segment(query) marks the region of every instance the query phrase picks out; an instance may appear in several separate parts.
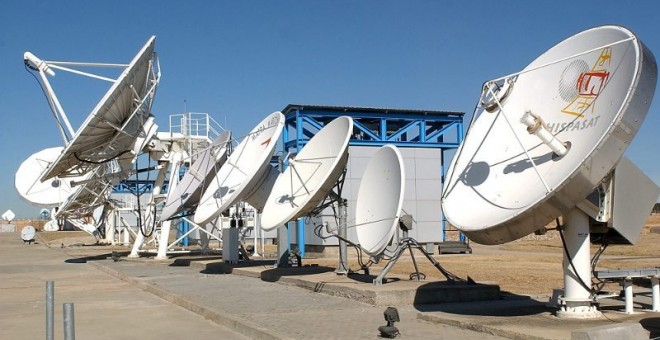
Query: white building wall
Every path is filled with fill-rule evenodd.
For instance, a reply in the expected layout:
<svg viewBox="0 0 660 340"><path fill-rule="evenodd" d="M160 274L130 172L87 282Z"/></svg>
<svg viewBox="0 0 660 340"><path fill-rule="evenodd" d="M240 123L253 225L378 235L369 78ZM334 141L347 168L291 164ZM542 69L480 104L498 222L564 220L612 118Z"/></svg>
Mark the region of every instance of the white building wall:
<svg viewBox="0 0 660 340"><path fill-rule="evenodd" d="M413 229L408 235L423 243L442 241L441 182L441 169L442 161L440 149L422 148L399 148L404 161L405 173L405 189L403 207L404 212L413 216L414 222ZM371 157L377 151L378 147L357 146L349 146L349 157L345 182L342 195L348 202L348 238L357 242L356 234L354 229L356 197L362 175ZM325 217L306 220L305 236L306 244L313 245L337 245L337 238L330 238L325 240L314 235L314 224L320 225L323 221L327 221L331 227L335 227L336 223L331 209L326 209L324 213ZM290 229L291 243L297 243L297 228L292 223ZM323 231L322 235L326 235Z"/></svg>

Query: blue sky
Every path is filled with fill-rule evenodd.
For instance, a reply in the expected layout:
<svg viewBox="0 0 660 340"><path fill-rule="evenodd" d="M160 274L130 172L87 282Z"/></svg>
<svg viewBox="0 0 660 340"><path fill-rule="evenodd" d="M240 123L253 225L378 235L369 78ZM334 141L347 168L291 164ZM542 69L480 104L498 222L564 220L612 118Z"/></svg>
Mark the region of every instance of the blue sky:
<svg viewBox="0 0 660 340"><path fill-rule="evenodd" d="M38 85L23 67L22 54L29 50L43 59L127 63L152 34L157 36L156 45L163 74L153 110L162 131L168 130L168 115L182 112L185 104L188 111L209 113L237 135L244 134L266 115L291 103L350 106L367 106L472 112L484 81L520 70L554 44L582 30L603 24L620 24L633 30L656 55L660 55L660 1L582 1L578 2L538 1L127 1L114 1L3 1L0 5L0 109L3 125L0 135L0 214L10 208L20 217L36 217L41 209L22 202L14 188L14 175L21 162L33 153L48 147L62 145L55 122ZM106 90L109 84L59 72L52 82L73 125L77 128ZM643 126L626 154L658 184L660 179L656 129L660 124L660 99L657 94Z"/></svg>

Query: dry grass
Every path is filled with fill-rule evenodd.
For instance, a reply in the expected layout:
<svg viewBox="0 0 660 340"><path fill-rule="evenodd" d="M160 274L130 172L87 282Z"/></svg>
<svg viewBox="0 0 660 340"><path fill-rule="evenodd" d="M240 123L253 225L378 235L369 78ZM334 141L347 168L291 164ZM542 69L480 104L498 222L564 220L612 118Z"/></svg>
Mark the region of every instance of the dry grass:
<svg viewBox="0 0 660 340"><path fill-rule="evenodd" d="M493 282L499 284L502 290L516 294L537 295L550 295L553 289L563 287L562 255L562 244L557 232L552 231L543 236L533 235L499 246L484 246L472 244L474 252L472 255L436 255L435 258L449 271L463 278L469 276L478 282ZM660 226L660 213L650 216L635 246L614 245L609 246L599 262L599 268L632 268L660 266L660 234L650 232L652 226ZM421 270L431 279L443 279L444 277L421 255L416 257ZM414 271L414 267L409 257L402 257L390 272L407 275ZM336 260L322 259L320 260L308 260L304 263L317 263L321 265L336 266ZM606 289L614 290L618 289L617 285L611 283ZM374 267L373 272L377 273L382 267L382 263ZM350 268L358 268L357 261L351 261ZM592 245L592 256L598 247Z"/></svg>

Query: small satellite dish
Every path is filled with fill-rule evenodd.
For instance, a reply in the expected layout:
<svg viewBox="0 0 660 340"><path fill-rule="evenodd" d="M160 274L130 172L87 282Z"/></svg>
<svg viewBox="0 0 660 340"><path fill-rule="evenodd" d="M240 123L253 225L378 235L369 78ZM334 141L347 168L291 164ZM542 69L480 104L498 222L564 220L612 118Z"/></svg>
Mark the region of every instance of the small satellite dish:
<svg viewBox="0 0 660 340"><path fill-rule="evenodd" d="M657 69L653 55L631 31L618 26L601 26L581 32L561 42L540 56L521 72L500 80L508 83L505 94L500 94L494 82L486 82L485 93L498 104L480 112L470 128L448 171L448 177L443 190L442 207L447 220L476 242L486 244L500 244L520 238L544 226L555 218L564 214L586 198L619 161L647 114L656 87Z"/></svg>
<svg viewBox="0 0 660 340"><path fill-rule="evenodd" d="M87 178L87 174L72 178L62 179L55 177L42 182L39 179L42 174L55 160L61 153L64 147L55 147L42 150L33 154L21 163L15 175L15 187L19 195L29 203L41 206L52 207L60 205L63 202L76 190L70 186L71 181L81 181Z"/></svg>
<svg viewBox="0 0 660 340"><path fill-rule="evenodd" d="M31 242L35 239L36 232L35 228L32 226L25 226L21 231L21 237L24 242Z"/></svg>
<svg viewBox="0 0 660 340"><path fill-rule="evenodd" d="M53 220L51 219L44 225L43 230L44 231L50 232L57 231L59 230L59 226L56 220Z"/></svg>
<svg viewBox="0 0 660 340"><path fill-rule="evenodd" d="M376 256L382 253L389 243L395 233L402 207L404 194L405 172L402 158L400 153L394 145L384 145L371 158L364 172L358 191L355 209L356 213L355 223L358 242L363 250L370 256Z"/></svg>
<svg viewBox="0 0 660 340"><path fill-rule="evenodd" d="M42 181L55 177L76 176L98 166L97 162L103 162L117 157L122 153L132 150L137 138L143 131L143 125L148 121L152 101L160 75L154 50L155 36L152 36L134 58L85 120L59 156L47 170L41 176Z"/></svg>
<svg viewBox="0 0 660 340"><path fill-rule="evenodd" d="M41 208L39 217L43 220L49 220L51 215L49 209L42 209Z"/></svg>
<svg viewBox="0 0 660 340"><path fill-rule="evenodd" d="M259 123L239 144L233 151L225 163L217 172L204 192L198 205L193 219L196 224L205 225L239 200L245 200L257 210L261 209L277 172L269 163L274 151L277 142L282 132L285 118L281 112L274 112Z"/></svg>
<svg viewBox="0 0 660 340"><path fill-rule="evenodd" d="M227 158L227 147L231 140L231 132L225 131L216 138L207 149L203 151L193 163L180 181L171 193L168 193L167 199L160 216L161 221L166 220L175 215L185 210L194 208L200 200L202 194L211 182L214 175L213 169L219 169L225 162Z"/></svg>
<svg viewBox="0 0 660 340"><path fill-rule="evenodd" d="M349 117L343 116L335 119L326 125L316 134L309 141L289 164L286 170L278 176L264 208L261 221L263 230L270 231L283 224L304 215L321 203L335 184L343 172L348 160L348 143L353 130L353 120Z"/></svg>
<svg viewBox="0 0 660 340"><path fill-rule="evenodd" d="M16 217L12 210L8 210L4 212L1 217L6 221L10 222Z"/></svg>

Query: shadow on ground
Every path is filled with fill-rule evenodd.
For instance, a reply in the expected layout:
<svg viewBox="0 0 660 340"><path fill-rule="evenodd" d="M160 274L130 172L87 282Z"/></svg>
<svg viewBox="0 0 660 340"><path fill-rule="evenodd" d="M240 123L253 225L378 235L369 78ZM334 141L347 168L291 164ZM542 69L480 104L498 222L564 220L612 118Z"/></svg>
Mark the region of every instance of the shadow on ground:
<svg viewBox="0 0 660 340"><path fill-rule="evenodd" d="M261 280L269 282L274 282L279 281L282 277L291 276L310 275L324 273L336 270L330 267L324 266L311 265L309 266L296 267L288 268L274 268L262 271L260 275Z"/></svg>
<svg viewBox="0 0 660 340"><path fill-rule="evenodd" d="M533 315L544 313L553 314L557 308L548 307L543 303L525 296L507 293L502 293L491 285L476 284L463 287L457 286L465 283L449 283L445 281L430 283L419 288L416 293L414 307L421 312L441 312L460 315L510 317ZM445 291L450 292L453 296L454 301L444 298L449 303L433 304L426 303L431 299L438 299L433 295Z"/></svg>
<svg viewBox="0 0 660 340"><path fill-rule="evenodd" d="M641 324L643 328L650 332L650 336L651 338L655 338L660 337L660 317L655 317L651 318L647 318L640 320L640 324Z"/></svg>
<svg viewBox="0 0 660 340"><path fill-rule="evenodd" d="M85 256L79 257L75 257L67 259L63 262L68 263L85 263L89 261L94 261L105 260L110 258L118 262L122 256L126 256L131 252L125 251L127 252L116 252L112 251L114 252L95 255Z"/></svg>

